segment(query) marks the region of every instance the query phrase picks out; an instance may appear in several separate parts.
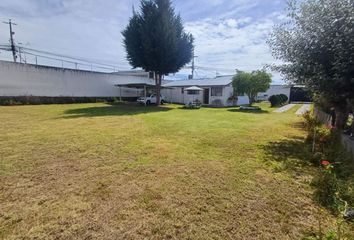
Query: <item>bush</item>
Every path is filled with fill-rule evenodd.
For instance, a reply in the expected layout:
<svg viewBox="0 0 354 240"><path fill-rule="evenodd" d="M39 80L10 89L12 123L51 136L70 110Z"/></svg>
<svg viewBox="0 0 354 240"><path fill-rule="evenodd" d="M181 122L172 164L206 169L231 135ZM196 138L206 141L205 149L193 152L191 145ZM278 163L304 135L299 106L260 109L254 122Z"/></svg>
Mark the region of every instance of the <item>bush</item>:
<svg viewBox="0 0 354 240"><path fill-rule="evenodd" d="M330 209L334 212L336 212L338 208L339 203L338 202L337 196L338 190L338 182L336 176L332 172L325 170L321 169L320 174L316 177L313 180L312 184L316 187L315 194L315 198L321 205Z"/></svg>
<svg viewBox="0 0 354 240"><path fill-rule="evenodd" d="M289 98L284 94L280 94L279 96L281 100L282 103L284 104L288 102Z"/></svg>
<svg viewBox="0 0 354 240"><path fill-rule="evenodd" d="M271 104L271 107L276 107L281 106L287 103L288 99L288 97L287 96L283 94L278 94L280 95L273 95L268 99Z"/></svg>
<svg viewBox="0 0 354 240"><path fill-rule="evenodd" d="M271 107L275 107L280 105L280 100L278 96L279 95L271 95L273 96L269 97L269 99L268 99L271 104Z"/></svg>
<svg viewBox="0 0 354 240"><path fill-rule="evenodd" d="M222 100L220 99L215 99L213 100L211 105L217 107L223 106Z"/></svg>
<svg viewBox="0 0 354 240"><path fill-rule="evenodd" d="M119 98L113 97L103 97L99 98L95 97L48 97L28 96L6 97L1 97L0 95L0 105L6 106L19 105L29 105L52 104L62 104L85 103L100 103L104 102L113 103L119 102ZM128 101L136 101L136 98L123 98L123 100Z"/></svg>

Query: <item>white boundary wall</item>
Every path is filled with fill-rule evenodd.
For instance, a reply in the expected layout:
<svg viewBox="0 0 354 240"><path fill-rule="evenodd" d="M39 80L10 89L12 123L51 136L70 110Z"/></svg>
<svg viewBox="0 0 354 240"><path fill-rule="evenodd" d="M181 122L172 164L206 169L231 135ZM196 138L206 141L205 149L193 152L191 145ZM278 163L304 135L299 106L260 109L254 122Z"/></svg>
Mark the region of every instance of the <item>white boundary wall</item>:
<svg viewBox="0 0 354 240"><path fill-rule="evenodd" d="M148 78L136 76L126 76L115 74L94 72L78 70L64 69L59 68L16 63L0 61L0 96L30 96L53 97L119 97L121 92L123 97L136 97L141 95L141 91L134 89L124 88L120 89L114 85L116 84L139 83L151 81Z"/></svg>

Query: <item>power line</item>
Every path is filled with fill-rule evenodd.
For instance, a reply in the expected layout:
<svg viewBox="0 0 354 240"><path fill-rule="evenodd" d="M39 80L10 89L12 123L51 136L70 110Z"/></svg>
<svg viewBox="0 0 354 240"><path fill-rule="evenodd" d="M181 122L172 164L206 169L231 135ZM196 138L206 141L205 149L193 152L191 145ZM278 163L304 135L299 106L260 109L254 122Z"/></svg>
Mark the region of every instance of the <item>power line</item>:
<svg viewBox="0 0 354 240"><path fill-rule="evenodd" d="M111 65L100 63L96 61L91 61L78 57L71 57L63 55L35 49L33 49L25 47L16 47L15 50L20 54L27 54L35 57L36 65L38 64L37 59L37 57L42 58L53 60L56 60L62 62L62 69L63 67L63 62L74 64L76 64L75 65L76 70L78 65L82 66L86 66L90 67L92 72L93 67L101 69L109 70L114 71L118 71L118 67ZM11 51L11 49L9 45L3 44L5 45L0 45L0 50ZM39 53L44 53L42 54L37 54Z"/></svg>
<svg viewBox="0 0 354 240"><path fill-rule="evenodd" d="M75 60L88 63L93 63L98 65L111 67L113 68L117 68L116 66L108 64L96 62L96 61L83 58L79 57L70 56L56 53L40 50L35 49L31 48L24 47L22 48L28 51L35 52L36 52L44 54L49 55L60 57L68 59Z"/></svg>
<svg viewBox="0 0 354 240"><path fill-rule="evenodd" d="M45 56L43 55L34 54L26 51L22 51L22 52L36 57L47 58L45 59L56 60L63 62L61 63L65 62L68 63L75 64L75 68L77 69L79 65L84 66L86 66L91 67L91 71L93 67L102 69L111 70L115 70L115 68L111 68L100 66L95 65L91 64L85 64L72 61L65 60L57 58ZM63 68L63 65L62 66Z"/></svg>
<svg viewBox="0 0 354 240"><path fill-rule="evenodd" d="M9 25L10 35L11 50L13 55L13 59L15 63L17 58L16 52L16 48L13 35L14 37L15 32L13 32L12 27L13 25L17 25L17 24L12 22L10 18L9 21L10 22L4 22L2 23L7 24Z"/></svg>

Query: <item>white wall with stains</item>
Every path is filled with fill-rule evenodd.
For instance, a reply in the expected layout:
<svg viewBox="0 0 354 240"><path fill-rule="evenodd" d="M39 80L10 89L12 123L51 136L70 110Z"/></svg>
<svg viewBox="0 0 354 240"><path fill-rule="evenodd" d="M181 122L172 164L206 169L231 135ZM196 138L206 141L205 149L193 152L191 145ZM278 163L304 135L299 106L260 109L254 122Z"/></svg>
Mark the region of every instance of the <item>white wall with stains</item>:
<svg viewBox="0 0 354 240"><path fill-rule="evenodd" d="M53 97L119 97L121 92L123 97L136 97L141 95L141 91L134 89L124 88L120 89L114 86L117 84L138 83L149 81L149 78L137 76L127 76L115 74L94 72L78 70L65 69L59 68L16 63L0 61L0 96L30 96Z"/></svg>

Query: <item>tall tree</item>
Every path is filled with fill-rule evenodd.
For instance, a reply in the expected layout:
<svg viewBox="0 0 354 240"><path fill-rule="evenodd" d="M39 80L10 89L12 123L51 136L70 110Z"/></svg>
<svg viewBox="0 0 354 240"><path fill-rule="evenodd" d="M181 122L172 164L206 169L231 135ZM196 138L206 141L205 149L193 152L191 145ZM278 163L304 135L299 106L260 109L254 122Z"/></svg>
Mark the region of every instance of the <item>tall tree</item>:
<svg viewBox="0 0 354 240"><path fill-rule="evenodd" d="M135 68L141 68L148 72L154 72L156 83L157 104L160 104L160 97L162 76L172 73L176 73L186 64L191 61L194 48L193 44L194 40L192 35L185 32L180 15L176 15L170 0L141 0L140 12L134 12L127 27L122 33L124 38L124 45L126 49L128 62Z"/></svg>
<svg viewBox="0 0 354 240"><path fill-rule="evenodd" d="M347 99L353 99L354 95L354 0L308 0L299 2L292 0L289 4L288 21L276 27L269 41L274 56L278 59L282 60L285 64L274 68L279 71L290 81L297 84L304 84L316 95L324 98L335 107L338 120L336 124L339 128L343 127L344 113L346 106Z"/></svg>
<svg viewBox="0 0 354 240"><path fill-rule="evenodd" d="M237 96L245 94L248 96L250 104L251 105L255 102L257 95L261 92L265 92L270 88L270 84L272 80L271 78L271 74L270 74L263 70L257 70L259 71L254 71L250 73L239 71L237 73L233 78L233 86L236 97Z"/></svg>

